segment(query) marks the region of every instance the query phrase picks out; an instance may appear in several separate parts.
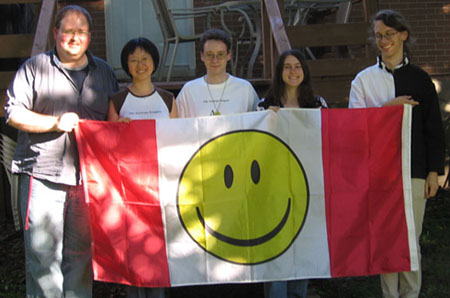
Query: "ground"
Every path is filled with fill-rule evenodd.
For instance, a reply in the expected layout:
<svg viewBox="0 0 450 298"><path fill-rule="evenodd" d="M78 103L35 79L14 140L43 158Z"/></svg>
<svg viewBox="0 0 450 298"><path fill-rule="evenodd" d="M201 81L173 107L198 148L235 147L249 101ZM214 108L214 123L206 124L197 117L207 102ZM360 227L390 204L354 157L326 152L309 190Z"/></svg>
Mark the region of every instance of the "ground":
<svg viewBox="0 0 450 298"><path fill-rule="evenodd" d="M421 243L423 259L422 263L423 269L423 283L421 297L430 298L439 298L450 297L450 191L442 191L439 197L428 200ZM0 297L12 298L25 297L24 256L22 233L14 231L12 225L2 221L0 225L0 250L2 257L0 261ZM310 281L310 297L335 298L359 298L382 297L377 275L369 277L357 277ZM218 298L241 297L250 298L263 297L262 284L245 284L238 285L201 286L174 288L170 290L170 298ZM93 298L113 298L126 297L125 287L121 285L94 282Z"/></svg>

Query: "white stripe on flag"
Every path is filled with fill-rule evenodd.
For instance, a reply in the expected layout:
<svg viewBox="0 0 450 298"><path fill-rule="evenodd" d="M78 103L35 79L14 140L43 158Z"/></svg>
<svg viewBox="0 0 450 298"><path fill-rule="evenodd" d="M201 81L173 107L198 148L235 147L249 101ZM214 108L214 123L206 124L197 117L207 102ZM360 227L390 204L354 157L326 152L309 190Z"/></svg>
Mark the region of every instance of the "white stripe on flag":
<svg viewBox="0 0 450 298"><path fill-rule="evenodd" d="M412 196L411 173L411 168L410 164L411 158L411 147L403 145L402 148L402 170L404 194L406 219L408 228L409 249L411 254L410 258L411 266L411 271L417 271L419 267L418 251L417 250L413 209L412 203L413 199ZM411 144L411 134L412 112L412 106L405 103L404 108L402 130L402 144Z"/></svg>
<svg viewBox="0 0 450 298"><path fill-rule="evenodd" d="M277 113L270 111L233 115L222 117L206 117L194 119L157 120L158 154L160 166L164 171L160 170L160 195L163 212L163 218L166 228L167 252L172 286L228 282L244 282L254 280L292 279L304 277L330 277L330 270L326 227L321 145L321 117L320 110L311 110L285 109ZM245 129L260 130L276 135L290 147L300 160L306 174L310 192L309 205L305 223L299 235L288 249L281 256L270 261L251 266L226 262L208 253L192 240L182 226L178 217L176 203L177 198L178 178L184 167L202 144L224 133Z"/></svg>

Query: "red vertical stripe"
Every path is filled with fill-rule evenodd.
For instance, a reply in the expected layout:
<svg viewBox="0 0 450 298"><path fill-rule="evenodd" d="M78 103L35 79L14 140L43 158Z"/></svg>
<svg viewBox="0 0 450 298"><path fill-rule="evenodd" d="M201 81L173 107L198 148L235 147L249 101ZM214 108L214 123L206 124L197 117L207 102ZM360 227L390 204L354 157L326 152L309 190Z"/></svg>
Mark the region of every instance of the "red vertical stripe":
<svg viewBox="0 0 450 298"><path fill-rule="evenodd" d="M170 286L163 224L159 196L157 142L154 119L143 121L133 121L129 124L94 121L82 121L76 133L80 156L80 164L83 170L83 176L90 208L94 278L98 280L142 286Z"/></svg>
<svg viewBox="0 0 450 298"><path fill-rule="evenodd" d="M333 277L345 276L368 275L389 272L410 271L408 238L403 196L401 140L403 107L392 107L390 108L354 109L346 110L322 110L322 134L327 226L330 254L331 273Z"/></svg>
<svg viewBox="0 0 450 298"><path fill-rule="evenodd" d="M30 175L29 178L29 187L28 194L26 214L25 223L25 230L28 230L29 228L29 210L31 198L32 190L33 180L33 176Z"/></svg>

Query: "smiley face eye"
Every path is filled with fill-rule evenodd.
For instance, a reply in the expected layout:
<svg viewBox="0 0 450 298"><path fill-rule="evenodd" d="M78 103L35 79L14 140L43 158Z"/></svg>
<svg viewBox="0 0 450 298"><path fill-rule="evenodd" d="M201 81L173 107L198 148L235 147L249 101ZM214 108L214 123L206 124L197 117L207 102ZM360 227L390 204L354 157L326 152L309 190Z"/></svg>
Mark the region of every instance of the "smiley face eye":
<svg viewBox="0 0 450 298"><path fill-rule="evenodd" d="M230 189L233 183L233 171L230 165L226 165L224 171L224 178L225 186Z"/></svg>
<svg viewBox="0 0 450 298"><path fill-rule="evenodd" d="M260 168L258 162L255 160L254 160L251 165L251 175L252 179L255 184L259 184L258 183L260 179Z"/></svg>

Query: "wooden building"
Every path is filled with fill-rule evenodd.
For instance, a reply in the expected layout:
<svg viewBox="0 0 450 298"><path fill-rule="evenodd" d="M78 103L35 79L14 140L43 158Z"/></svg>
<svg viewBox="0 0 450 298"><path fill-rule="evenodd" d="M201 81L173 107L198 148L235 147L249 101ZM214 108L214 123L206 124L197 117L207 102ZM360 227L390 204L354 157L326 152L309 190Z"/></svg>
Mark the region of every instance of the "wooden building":
<svg viewBox="0 0 450 298"><path fill-rule="evenodd" d="M181 10L208 8L194 17L176 21L180 35L189 36L200 34L207 26L220 27L226 26L234 35L236 43L241 39L240 49L234 53L240 58L229 71L249 79L262 95L272 75L271 67L279 49L289 47L306 49L306 55L311 59L310 64L315 90L335 107L345 107L351 79L363 68L374 63L376 51L369 43L368 24L372 15L378 9L390 8L400 10L410 22L416 43L413 49L413 62L425 69L434 79L446 82L450 77L450 7L444 0L417 1L413 0L372 0L328 1L339 3L326 6L319 1L291 0L229 1L227 7L223 1L213 0L185 0L181 1L166 1L174 16ZM15 70L2 67L11 57L17 59L11 66L16 67L18 58L22 59L51 47L52 40L51 21L54 11L51 5L79 4L89 10L94 20L91 50L94 54L105 59L113 66L121 80L128 80L120 67L120 49L126 41L137 36L145 36L157 43L162 54L164 41L163 30L153 7L158 0L117 1L113 0L56 1L42 0L0 0L3 13L8 7L20 4L29 8L20 11L19 18L28 18L28 35L8 24L2 29L6 34L0 36L3 45L0 49L0 96L4 102L6 88ZM172 75L168 84L165 79L170 63L173 44L171 46L166 64L160 85L177 92L185 81L205 73L194 41L180 44L174 61ZM245 11L260 35L252 38L244 23L245 16L238 11ZM256 56L246 55L245 51L254 50L251 38L260 45ZM252 71L248 72L249 62L253 58ZM251 3L253 11L249 11L247 3ZM247 31L239 36L240 30ZM205 21L209 17L210 25ZM14 22L4 18L5 22Z"/></svg>
<svg viewBox="0 0 450 298"><path fill-rule="evenodd" d="M159 67L163 71L155 76L158 85L177 93L186 81L204 74L204 68L199 58L199 50L194 40L208 27L220 27L231 33L233 38L233 59L229 71L250 80L262 98L269 84L278 53L291 47L302 49L308 57L315 91L326 99L331 107L347 107L350 82L360 70L375 63L376 50L369 41L370 17L379 9L391 8L402 12L411 25L415 44L412 49L412 61L427 71L434 80L440 96L444 119L448 123L450 92L450 4L443 0L258 0L227 1L207 0L108 0L0 0L0 107L5 104L7 87L16 70L25 59L53 47L53 19L57 8L70 4L78 4L90 11L94 21L90 51L109 62L122 82L126 83L128 79L120 67L120 51L127 40L140 36L146 37L157 43L163 55L165 42L169 50L165 64ZM5 171L7 166L2 157L5 167L0 169L0 218L11 217L11 204L9 198L9 179ZM172 60L172 54L176 37L181 42ZM0 143L4 147L3 134L7 128L2 121L2 139ZM170 28L171 18L179 19L173 23L176 28ZM3 107L0 111L0 117L4 115ZM171 76L167 80L170 68ZM168 4L168 9L161 6Z"/></svg>

